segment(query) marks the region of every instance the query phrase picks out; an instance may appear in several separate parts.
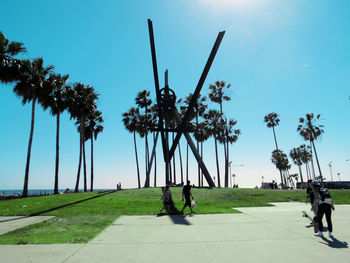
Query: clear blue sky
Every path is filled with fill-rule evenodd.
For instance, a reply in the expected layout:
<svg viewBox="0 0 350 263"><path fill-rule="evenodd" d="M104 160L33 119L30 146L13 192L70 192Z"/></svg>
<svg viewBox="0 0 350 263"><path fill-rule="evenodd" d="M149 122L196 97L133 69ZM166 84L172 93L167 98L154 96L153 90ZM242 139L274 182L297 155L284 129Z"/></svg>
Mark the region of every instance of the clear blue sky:
<svg viewBox="0 0 350 263"><path fill-rule="evenodd" d="M8 39L23 42L28 50L26 58L43 57L46 63L54 65L57 73L70 74L70 82L81 82L94 86L100 95L99 107L103 112L105 130L95 145L95 188L112 188L120 181L125 188L137 186L133 143L132 136L123 128L120 115L131 106L138 91L145 89L150 90L154 97L154 86L147 23L149 17L153 22L161 87L164 83L163 71L169 68L169 84L181 98L194 90L218 32L226 29L224 39L201 92L207 94L209 84L219 80L224 80L232 85L232 100L224 105L226 115L237 120L243 135L231 148L231 159L234 164L245 164L234 168L239 186L252 187L261 182L261 175L268 181L279 178L279 174L270 161L271 152L274 148L272 130L268 129L263 122L264 115L273 111L280 115L280 125L276 130L280 148L285 152L304 143L296 131L299 118L309 112L320 113L326 132L316 144L324 176L330 179L328 163L333 160L333 174L340 173L342 180L350 180L350 154L349 145L350 123L350 30L349 23L350 1L321 1L235 0L127 1L101 0L49 1L1 0L0 29ZM14 95L11 85L0 85L0 189L20 189L23 185L26 155L30 125L30 105L22 106L21 100ZM55 137L55 119L38 106L36 115L29 183L29 189L52 188L54 181ZM79 151L79 137L73 122L66 113L61 120L60 188L74 187ZM205 161L211 173L215 174L214 142L210 139L205 145ZM162 165L158 167L159 184L164 184ZM191 178L196 179L195 165L191 156ZM138 144L143 165L143 143L139 138ZM223 154L221 150L221 165L223 169ZM292 172L297 172L297 168L293 165ZM183 156L185 147L182 140Z"/></svg>

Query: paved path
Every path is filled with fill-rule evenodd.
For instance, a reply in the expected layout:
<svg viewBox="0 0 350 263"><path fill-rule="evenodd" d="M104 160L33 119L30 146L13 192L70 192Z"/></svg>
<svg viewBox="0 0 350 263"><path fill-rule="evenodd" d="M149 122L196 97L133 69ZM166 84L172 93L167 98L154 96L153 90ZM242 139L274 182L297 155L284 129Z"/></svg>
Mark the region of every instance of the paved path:
<svg viewBox="0 0 350 263"><path fill-rule="evenodd" d="M25 226L41 222L49 219L53 217L54 216L35 216L31 217L21 216L1 216L0 219L0 235L1 235L19 228L21 228Z"/></svg>
<svg viewBox="0 0 350 263"><path fill-rule="evenodd" d="M335 239L313 237L313 228L307 228L309 220L301 216L301 210L309 210L309 206L301 203L277 203L272 207L248 208L238 208L244 213L238 214L218 214L186 216L187 217L122 216L93 240L87 244L41 245L4 245L0 247L1 262L123 262L183 262L183 261L204 263L209 262L257 262L261 263L282 262L306 262L328 263L333 262L341 263L350 261L350 250L347 243L350 242L350 229L349 225L350 213L350 205L337 205L333 217Z"/></svg>

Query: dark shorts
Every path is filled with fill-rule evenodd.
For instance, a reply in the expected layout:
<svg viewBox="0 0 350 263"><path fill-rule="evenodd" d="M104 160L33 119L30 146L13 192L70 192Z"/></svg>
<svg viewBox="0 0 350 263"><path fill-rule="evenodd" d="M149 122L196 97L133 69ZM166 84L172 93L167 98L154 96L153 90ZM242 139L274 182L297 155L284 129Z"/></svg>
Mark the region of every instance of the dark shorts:
<svg viewBox="0 0 350 263"><path fill-rule="evenodd" d="M191 206L191 201L190 197L186 198L188 197L185 197L185 206Z"/></svg>

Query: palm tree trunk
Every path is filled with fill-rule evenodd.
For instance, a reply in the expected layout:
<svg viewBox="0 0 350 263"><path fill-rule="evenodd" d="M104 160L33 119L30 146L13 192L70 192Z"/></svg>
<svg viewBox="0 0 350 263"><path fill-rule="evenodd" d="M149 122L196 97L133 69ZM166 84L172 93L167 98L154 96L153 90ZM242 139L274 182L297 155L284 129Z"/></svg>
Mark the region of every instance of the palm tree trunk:
<svg viewBox="0 0 350 263"><path fill-rule="evenodd" d="M178 144L179 154L180 167L181 173L181 184L182 184L184 183L183 178L183 169L182 158L180 146L180 143Z"/></svg>
<svg viewBox="0 0 350 263"><path fill-rule="evenodd" d="M320 174L321 181L323 184L323 178L319 162L316 150L314 143L314 141L312 141L312 143L314 150L317 163L319 172Z"/></svg>
<svg viewBox="0 0 350 263"><path fill-rule="evenodd" d="M203 173L203 171L201 171L201 187L203 187L204 178ZM201 142L201 160L203 160L203 142Z"/></svg>
<svg viewBox="0 0 350 263"><path fill-rule="evenodd" d="M56 136L56 154L55 171L55 177L54 190L54 194L58 194L58 182L59 164L59 138L60 120L60 113L58 113L56 119L57 123Z"/></svg>
<svg viewBox="0 0 350 263"><path fill-rule="evenodd" d="M199 162L197 167L198 175L198 185L200 188L200 166ZM199 142L200 141L196 140L197 144L197 151L198 153L200 149L199 148ZM196 113L196 124L198 128L198 113Z"/></svg>
<svg viewBox="0 0 350 263"><path fill-rule="evenodd" d="M175 154L176 156L175 152L177 151L174 151L173 158L173 176L175 186L176 184L176 169ZM174 131L172 134L172 142L174 145Z"/></svg>
<svg viewBox="0 0 350 263"><path fill-rule="evenodd" d="M80 140L79 145L80 143L79 159L78 169L76 183L75 188L75 192L78 192L79 190L79 186L80 174L81 168L82 152L82 134L83 133L79 132L80 138Z"/></svg>
<svg viewBox="0 0 350 263"><path fill-rule="evenodd" d="M188 170L189 156L189 144L187 141L187 149L186 154L187 152L186 157L186 184L189 178L188 177Z"/></svg>
<svg viewBox="0 0 350 263"><path fill-rule="evenodd" d="M227 155L226 153L225 166L225 177L227 174L227 187L229 187L229 176L232 176L230 175L229 174L229 143L227 140L226 145L226 151ZM225 179L226 181L226 178Z"/></svg>
<svg viewBox="0 0 350 263"><path fill-rule="evenodd" d="M147 177L148 166L149 162L148 153L148 137L146 133L145 138L145 163L146 175ZM147 178L146 180L147 181L149 182L149 180L147 180L148 179L150 178ZM146 186L144 187L150 187L148 186L150 185Z"/></svg>
<svg viewBox="0 0 350 263"><path fill-rule="evenodd" d="M136 137L136 131L134 131L134 145L136 158L137 172L138 184L138 188L141 188L140 179L139 165L138 158L137 150Z"/></svg>
<svg viewBox="0 0 350 263"><path fill-rule="evenodd" d="M309 162L305 163L305 168L307 176L307 179L310 180L311 178L311 176L309 176L309 170L308 163Z"/></svg>
<svg viewBox="0 0 350 263"><path fill-rule="evenodd" d="M314 166L313 160L312 145L311 140L310 143L310 149L311 159L310 157L312 171L313 175L313 179L315 179L316 176Z"/></svg>
<svg viewBox="0 0 350 263"><path fill-rule="evenodd" d="M28 195L28 187L29 171L31 154L31 150L33 137L34 127L35 109L36 98L33 98L32 105L31 124L29 141L27 154L27 158L25 172L24 185L22 195L23 197L27 197Z"/></svg>
<svg viewBox="0 0 350 263"><path fill-rule="evenodd" d="M219 164L218 155L217 144L217 140L215 136L214 135L215 147L216 158L217 172L218 185L219 189L221 187L220 182L220 175Z"/></svg>
<svg viewBox="0 0 350 263"><path fill-rule="evenodd" d="M157 168L157 164L156 160L157 160L156 156L156 152L155 150L154 159L155 157L154 170L154 187L156 187L156 178ZM154 145L156 142L155 133L153 133Z"/></svg>
<svg viewBox="0 0 350 263"><path fill-rule="evenodd" d="M225 187L228 187L228 169L227 154L226 144L225 140L223 144L224 148L224 155L225 167L224 165L225 173Z"/></svg>
<svg viewBox="0 0 350 263"><path fill-rule="evenodd" d="M93 154L94 150L93 152L93 134L92 134L90 139L91 141L91 178L90 187L90 191L93 192L93 188L94 176L94 171L93 162L94 164Z"/></svg>
<svg viewBox="0 0 350 263"><path fill-rule="evenodd" d="M87 192L87 178L86 163L85 147L85 136L84 134L83 141L83 163L84 179L84 192Z"/></svg>
<svg viewBox="0 0 350 263"><path fill-rule="evenodd" d="M302 172L301 165L298 165L299 169L300 177L302 185L304 181L303 179Z"/></svg>
<svg viewBox="0 0 350 263"><path fill-rule="evenodd" d="M277 153L278 151L278 147L275 131L274 126L272 126L273 130L273 133L276 147ZM282 176L282 172L280 168L279 171L281 179L281 184L284 184L283 183ZM282 189L283 187L283 185L282 185Z"/></svg>

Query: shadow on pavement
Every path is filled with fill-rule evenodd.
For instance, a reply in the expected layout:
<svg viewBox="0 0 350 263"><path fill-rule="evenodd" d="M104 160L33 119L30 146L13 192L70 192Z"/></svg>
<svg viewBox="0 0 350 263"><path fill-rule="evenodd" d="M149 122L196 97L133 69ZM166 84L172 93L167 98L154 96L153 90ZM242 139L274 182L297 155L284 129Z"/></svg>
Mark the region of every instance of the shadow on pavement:
<svg viewBox="0 0 350 263"><path fill-rule="evenodd" d="M180 215L178 216L169 215L170 218L174 224L187 225L191 225L191 223L185 219L185 217Z"/></svg>
<svg viewBox="0 0 350 263"><path fill-rule="evenodd" d="M70 203L56 207L52 208L42 211L31 214L27 216L24 216L10 219L0 220L0 224L1 223L18 220L34 216L38 216L49 212L53 211L70 206L80 203L82 203L93 199L98 198L102 196L110 194L115 192L116 191L111 191L109 192L105 192L96 196L80 200Z"/></svg>
<svg viewBox="0 0 350 263"><path fill-rule="evenodd" d="M331 240L328 239L324 237L322 237L322 240L326 242L322 242L320 241L321 244L323 244L327 245L332 248L348 248L348 243L345 241L340 241L337 239L333 237L332 236Z"/></svg>

